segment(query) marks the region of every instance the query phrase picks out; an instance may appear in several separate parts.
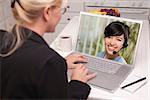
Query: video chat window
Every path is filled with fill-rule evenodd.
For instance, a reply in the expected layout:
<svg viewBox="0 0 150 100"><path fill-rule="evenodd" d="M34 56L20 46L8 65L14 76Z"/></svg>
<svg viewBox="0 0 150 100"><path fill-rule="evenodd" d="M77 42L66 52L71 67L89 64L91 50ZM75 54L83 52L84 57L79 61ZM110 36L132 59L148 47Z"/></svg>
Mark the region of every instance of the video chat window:
<svg viewBox="0 0 150 100"><path fill-rule="evenodd" d="M104 34L105 30L106 27L110 24L114 22L120 22L128 26L129 28L130 33L126 40L127 46L117 50L117 51L114 52L118 52L120 56L124 58L127 63L128 64L132 64L134 57L134 56L136 49L136 45L138 41L138 36L140 31L140 27L141 23L139 22L134 21L125 19L124 18L112 17L107 16L105 17L102 15L91 15L91 16L83 14L83 16L81 13L80 20L80 21L78 33L78 41L76 50L83 53L92 55L93 56L98 56L98 54L102 52L106 52L106 40L112 38L111 36L107 36ZM116 41L124 41L119 39ZM116 48L118 47L113 47ZM115 41L114 39L113 41ZM112 43L111 45L113 45ZM124 45L123 43L122 45ZM109 48L108 49L109 51Z"/></svg>

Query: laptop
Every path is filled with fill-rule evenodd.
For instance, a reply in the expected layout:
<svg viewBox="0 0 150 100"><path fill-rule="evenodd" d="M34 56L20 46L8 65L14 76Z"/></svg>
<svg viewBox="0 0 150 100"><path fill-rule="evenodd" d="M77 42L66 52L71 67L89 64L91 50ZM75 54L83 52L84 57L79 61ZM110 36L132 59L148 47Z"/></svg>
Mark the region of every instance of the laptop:
<svg viewBox="0 0 150 100"><path fill-rule="evenodd" d="M84 63L89 70L89 72L96 72L97 76L93 79L89 81L89 84L91 84L105 90L113 93L114 92L119 88L121 84L126 78L129 74L134 68L136 56L136 53L137 49L143 22L139 20L123 18L119 17L104 15L94 14L86 12L80 12L79 25L77 32L78 35L76 44L75 51L82 54L88 59L88 63L80 62L78 63ZM106 27L111 23L113 23L114 22L119 22L123 23L129 27L130 33L128 37L128 40L126 41L128 45L124 48L119 50L120 51L113 51L114 54L118 53L120 57L124 59L125 63L114 60L109 59L105 57L99 57L98 55L101 53L105 54L106 53L105 38L104 32ZM111 35L110 37L108 36L107 38L111 38Z"/></svg>

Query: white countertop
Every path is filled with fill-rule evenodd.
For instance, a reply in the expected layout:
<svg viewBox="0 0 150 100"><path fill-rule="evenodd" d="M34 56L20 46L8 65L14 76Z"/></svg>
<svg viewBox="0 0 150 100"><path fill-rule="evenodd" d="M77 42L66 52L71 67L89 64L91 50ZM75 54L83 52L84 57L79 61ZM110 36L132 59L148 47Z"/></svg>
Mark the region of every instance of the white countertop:
<svg viewBox="0 0 150 100"><path fill-rule="evenodd" d="M145 20L143 26L142 32L139 44L140 45L137 52L137 57L134 70L132 72L122 84L124 84L129 81L129 77L130 79L136 76L138 77L142 77L146 76L148 81L149 80L150 80L149 76L148 75L148 67L150 67L150 60L148 55L150 55L149 51L150 51L149 45L150 39L149 40L150 35L149 30L149 22ZM150 95L148 93L148 87L150 87L149 81L147 83L135 92L133 93L131 93L127 91L123 90L119 88L115 93L110 93L101 89L97 87L95 87L91 85L92 89L90 94L89 96L89 100L95 100L97 98L98 100L102 98L102 100L121 100L150 100ZM61 36L63 34L73 34L73 47L75 47L75 43L76 43L77 36L76 32L78 27L78 18L76 15L64 29L59 36L54 40L50 46L55 50L61 55L64 57L68 55L68 54L72 52L63 52L56 48L56 42L58 42L58 37ZM93 98L95 99L92 99Z"/></svg>

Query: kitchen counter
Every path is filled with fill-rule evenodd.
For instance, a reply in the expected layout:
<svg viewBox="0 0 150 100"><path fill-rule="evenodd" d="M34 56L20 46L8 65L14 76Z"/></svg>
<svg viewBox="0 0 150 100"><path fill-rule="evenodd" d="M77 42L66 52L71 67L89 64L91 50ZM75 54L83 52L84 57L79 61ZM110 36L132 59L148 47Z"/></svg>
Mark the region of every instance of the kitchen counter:
<svg viewBox="0 0 150 100"><path fill-rule="evenodd" d="M149 93L148 95L148 90L150 86L150 82L149 84L150 79L148 75L148 67L150 67L150 57L147 55L150 55L149 50L150 52L149 41L150 43L149 34L149 22L146 20L144 20L143 28L142 29L142 33L140 39L139 46L137 54L138 54L137 57L135 67L133 71L132 72L123 83L123 84L129 81L129 78L133 78L131 77L136 76L142 77L146 76L148 82L143 86L135 92L133 93L131 93L120 88L114 93L110 93L101 89L97 87L95 87L91 85L92 89L90 94L89 96L89 100L101 100L99 99L106 100L104 99L109 100L150 100ZM54 40L50 46L55 50L61 55L64 57L71 53L73 51L67 52L63 52L56 48L56 43L58 42L59 36L63 35L61 34L67 34L65 33L72 34L73 36L73 47L74 49L77 37L78 19L78 17L74 17L64 29L58 37Z"/></svg>

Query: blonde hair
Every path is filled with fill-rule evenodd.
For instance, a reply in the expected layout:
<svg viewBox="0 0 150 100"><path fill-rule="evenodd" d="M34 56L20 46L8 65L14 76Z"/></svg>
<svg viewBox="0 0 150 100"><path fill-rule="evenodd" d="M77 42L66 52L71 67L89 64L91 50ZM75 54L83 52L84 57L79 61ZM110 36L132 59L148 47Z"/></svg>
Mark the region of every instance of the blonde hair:
<svg viewBox="0 0 150 100"><path fill-rule="evenodd" d="M13 7L12 10L14 17L16 20L18 24L29 23L34 23L39 16L41 16L42 11L44 7L49 6L58 6L62 7L61 6L63 2L62 1L64 0L17 0L21 3L19 4L17 1L14 5L14 9Z"/></svg>
<svg viewBox="0 0 150 100"><path fill-rule="evenodd" d="M0 53L0 57L6 57L10 55L18 49L21 45L25 39L24 38L22 35L20 26L24 24L29 23L27 24L34 23L39 17L40 15L41 17L42 11L43 9L48 6L53 7L51 6L56 6L60 7L64 6L66 2L65 2L62 0L15 0L11 3L13 3L12 9L13 15L17 23L15 30L16 29L14 40L13 38L12 40L14 41L15 38L16 41L15 44L11 44L15 46L10 50L10 51L5 54ZM5 44L8 44L6 43L2 42ZM15 42L11 42L13 43Z"/></svg>
<svg viewBox="0 0 150 100"><path fill-rule="evenodd" d="M2 37L3 43L1 46L2 46L1 49L2 50L3 48L5 50L5 49L9 49L10 51L6 53L2 53L2 52L1 50L0 56L1 57L6 57L10 55L14 52L15 52L16 49L21 45L22 41L21 37L22 38L23 37L19 34L16 33L21 33L17 31L21 30L19 28L19 26L17 26L15 27L17 32L13 33L9 32L6 31L4 35L5 38L3 39ZM9 46L9 48L6 47ZM7 50L5 51L9 51Z"/></svg>

